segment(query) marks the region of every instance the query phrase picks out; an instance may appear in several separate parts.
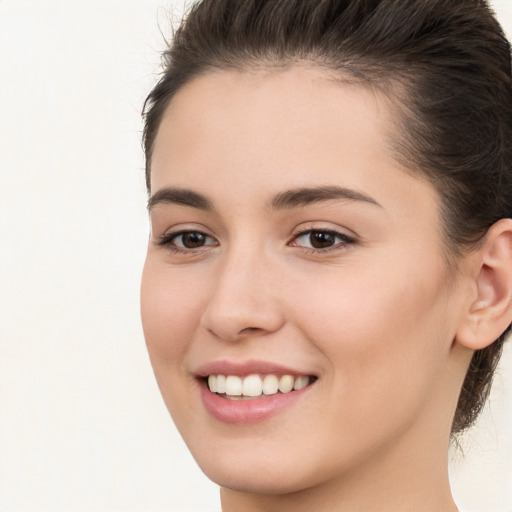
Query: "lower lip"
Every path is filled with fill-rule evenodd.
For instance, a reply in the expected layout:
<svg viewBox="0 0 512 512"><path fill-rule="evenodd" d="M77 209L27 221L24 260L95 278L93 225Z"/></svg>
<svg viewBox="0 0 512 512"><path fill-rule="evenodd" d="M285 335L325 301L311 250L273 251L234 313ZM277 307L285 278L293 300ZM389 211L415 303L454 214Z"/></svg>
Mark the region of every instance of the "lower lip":
<svg viewBox="0 0 512 512"><path fill-rule="evenodd" d="M298 400L313 386L311 384L300 390L287 393L279 393L272 395L261 395L261 397L248 400L232 400L224 398L214 393L210 392L206 385L200 385L201 397L204 405L209 414L219 421L231 424L249 424L263 421L275 415L294 404Z"/></svg>

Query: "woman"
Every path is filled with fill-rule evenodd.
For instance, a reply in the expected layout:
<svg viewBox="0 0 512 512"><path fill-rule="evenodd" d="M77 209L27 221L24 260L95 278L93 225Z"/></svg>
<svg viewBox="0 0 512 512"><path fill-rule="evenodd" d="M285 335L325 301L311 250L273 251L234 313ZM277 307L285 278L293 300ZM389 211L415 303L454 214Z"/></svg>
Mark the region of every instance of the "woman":
<svg viewBox="0 0 512 512"><path fill-rule="evenodd" d="M456 511L447 476L447 453L450 437L470 427L483 406L512 316L512 114L512 86L509 45L484 0L403 0L246 0L204 0L194 6L169 47L164 75L148 98L145 113L146 172L152 229L142 283L142 316L148 350L160 389L171 415L201 469L221 487L222 511Z"/></svg>

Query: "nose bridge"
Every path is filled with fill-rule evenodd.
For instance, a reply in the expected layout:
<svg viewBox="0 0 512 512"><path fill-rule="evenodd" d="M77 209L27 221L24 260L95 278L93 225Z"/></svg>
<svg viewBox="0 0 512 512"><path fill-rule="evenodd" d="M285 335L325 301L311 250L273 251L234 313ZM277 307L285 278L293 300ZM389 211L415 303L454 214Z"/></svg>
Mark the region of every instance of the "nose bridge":
<svg viewBox="0 0 512 512"><path fill-rule="evenodd" d="M279 329L283 322L283 316L276 293L275 269L270 258L265 253L264 248L250 241L241 241L226 250L216 270L217 274L210 297L203 314L202 326L219 337L226 340L235 340L242 336L250 333L262 335Z"/></svg>

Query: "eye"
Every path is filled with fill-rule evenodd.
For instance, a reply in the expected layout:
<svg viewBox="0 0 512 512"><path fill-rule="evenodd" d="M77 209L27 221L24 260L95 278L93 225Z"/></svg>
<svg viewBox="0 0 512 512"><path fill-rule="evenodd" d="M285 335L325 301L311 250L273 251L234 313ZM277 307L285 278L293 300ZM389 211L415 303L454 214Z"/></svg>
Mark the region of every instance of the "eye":
<svg viewBox="0 0 512 512"><path fill-rule="evenodd" d="M317 251L325 251L330 249L341 248L351 244L355 243L355 240L347 235L331 230L325 230L318 229L314 230L308 230L298 234L294 239L290 245L297 246Z"/></svg>
<svg viewBox="0 0 512 512"><path fill-rule="evenodd" d="M173 233L169 233L165 235L158 241L158 245L165 246L172 250L179 252L193 251L193 250L208 246L214 246L218 245L217 241L209 235L199 231L181 231Z"/></svg>

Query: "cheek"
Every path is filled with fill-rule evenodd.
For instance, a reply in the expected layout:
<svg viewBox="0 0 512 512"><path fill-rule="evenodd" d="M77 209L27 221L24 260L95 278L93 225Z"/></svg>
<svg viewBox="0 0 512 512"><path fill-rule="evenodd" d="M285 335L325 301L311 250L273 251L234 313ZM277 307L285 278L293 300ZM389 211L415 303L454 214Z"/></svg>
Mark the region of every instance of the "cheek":
<svg viewBox="0 0 512 512"><path fill-rule="evenodd" d="M200 317L200 298L198 287L193 285L193 280L178 276L165 265L148 257L145 264L141 284L141 314L144 334L150 357L157 379L165 368L172 366L181 366L186 353L192 336L197 327Z"/></svg>
<svg viewBox="0 0 512 512"><path fill-rule="evenodd" d="M379 269L374 265L372 271L339 273L336 279L318 276L309 282L310 293L306 311L298 315L301 320L301 328L323 353L330 366L331 389L336 390L336 397L332 396L333 403L343 404L344 412L348 409L356 413L352 416L363 433L366 425L374 425L376 421L393 421L387 418L404 419L404 415L410 415L430 391L437 374L442 370L445 359L449 355L450 333L449 327L438 322L446 315L447 300L444 286L437 270L425 268L425 277L416 273L408 273L403 268L394 270L391 265L384 265Z"/></svg>
<svg viewBox="0 0 512 512"><path fill-rule="evenodd" d="M330 269L321 269L313 275L309 274L289 290L290 297L305 311L297 313L295 317L304 319L303 326L315 339L315 332L326 339L323 341L332 352L345 349L370 354L369 349L401 347L408 347L423 334L426 328L439 329L439 319L447 315L442 313L447 305L447 296L441 273L437 267L407 270L403 268L397 269L385 263L377 266L375 263L371 265L361 265L357 268L345 269L341 268L334 272Z"/></svg>
<svg viewBox="0 0 512 512"><path fill-rule="evenodd" d="M197 383L190 374L186 365L187 358L192 346L191 341L200 322L202 297L200 288L189 272L175 271L159 259L148 255L144 268L141 285L141 314L144 333L149 356L156 380L167 408L178 427L190 424L191 420L184 412L190 410L191 396L196 389Z"/></svg>

